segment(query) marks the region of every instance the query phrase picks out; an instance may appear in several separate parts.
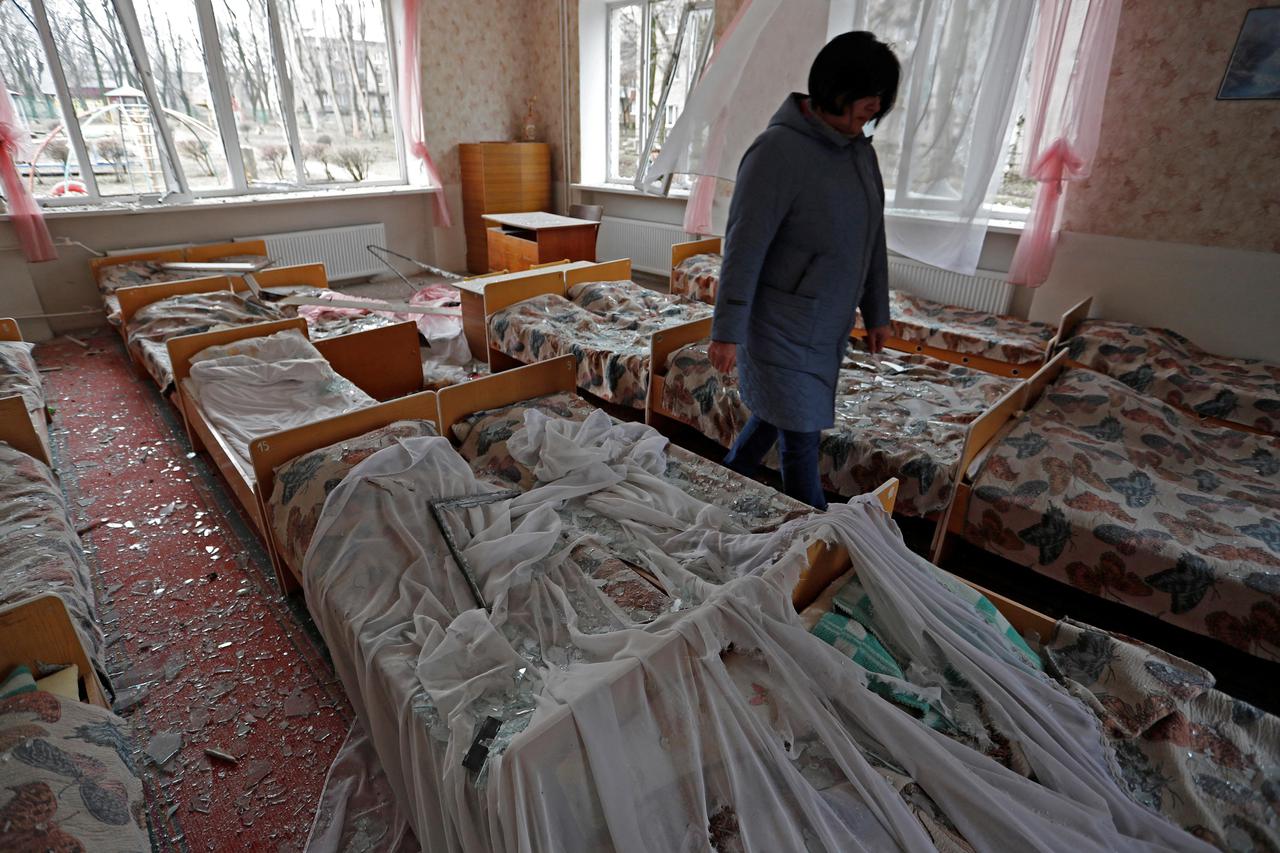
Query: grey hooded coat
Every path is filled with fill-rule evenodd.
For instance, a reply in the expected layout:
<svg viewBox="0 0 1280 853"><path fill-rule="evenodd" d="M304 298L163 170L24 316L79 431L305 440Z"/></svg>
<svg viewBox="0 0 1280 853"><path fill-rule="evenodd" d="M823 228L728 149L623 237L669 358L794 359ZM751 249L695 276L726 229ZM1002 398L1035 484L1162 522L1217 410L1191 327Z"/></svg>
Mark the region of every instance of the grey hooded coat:
<svg viewBox="0 0 1280 853"><path fill-rule="evenodd" d="M752 413L780 429L809 432L833 426L835 387L858 308L868 329L889 323L887 256L884 226L884 189L874 149L867 137L847 138L801 107L802 95L791 95L742 158L731 203L711 339L738 344L737 362L741 395Z"/></svg>

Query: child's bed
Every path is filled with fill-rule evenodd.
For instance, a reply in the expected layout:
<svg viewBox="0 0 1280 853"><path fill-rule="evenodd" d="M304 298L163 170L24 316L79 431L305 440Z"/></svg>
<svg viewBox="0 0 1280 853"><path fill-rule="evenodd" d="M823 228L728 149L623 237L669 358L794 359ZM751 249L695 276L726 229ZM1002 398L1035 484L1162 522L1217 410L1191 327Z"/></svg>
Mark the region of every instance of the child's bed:
<svg viewBox="0 0 1280 853"><path fill-rule="evenodd" d="M886 346L891 349L919 354L1007 376L1024 376L1045 362L1052 341L1060 331L1051 325L932 301L901 290L890 290L891 334ZM671 292L714 304L722 259L719 238L675 244L672 249ZM860 326L853 331L855 336L863 336L865 332Z"/></svg>
<svg viewBox="0 0 1280 853"><path fill-rule="evenodd" d="M254 324L283 318L277 306L261 301L251 292L242 277L212 276L203 278L122 288L115 294L120 303L121 328L130 356L136 365L153 379L164 395L173 389L173 375L166 346L168 339L219 329Z"/></svg>
<svg viewBox="0 0 1280 853"><path fill-rule="evenodd" d="M250 240L192 246L167 250L119 254L90 259L90 268L103 299L109 322L113 325L121 325L120 304L116 292L122 288L207 277L213 274L211 270L194 268L178 269L169 265L214 264L236 262L262 266L269 263L265 242L260 240Z"/></svg>
<svg viewBox="0 0 1280 853"><path fill-rule="evenodd" d="M811 551L796 525L849 531L847 519L811 515L768 533L715 530L725 516L656 471L666 464L645 427L609 421L598 411L581 420L573 417L574 364L568 359L521 369L440 392L441 430L463 440L456 453L443 438L409 439L364 460L331 492L305 560L306 596L342 680L424 850L611 849L635 840L635 848L770 849L839 848L852 837L870 849L952 844L929 796L949 807L980 849L1023 849L1035 845L1018 813L1054 808L1046 791L1087 790L1114 810L1148 821L1106 773L1099 725L1013 652L1013 635L977 599L954 594L918 635L920 647L985 648L976 658L924 661L941 672L949 660L963 667L943 691L972 686L989 696L985 654L999 654L1019 668L1017 696L1032 689L1056 704L1021 704L1017 715L956 712L984 742L983 721L997 733L1012 717L1042 745L1052 739L1072 770L1108 785L1058 783L1038 752L1014 737L1004 767L946 737L872 696L859 664L805 635L792 608L810 604L849 564L799 595ZM917 577L910 589L886 577L878 605L919 608L912 598L943 579L932 570L906 568ZM1163 825L1125 828L1161 847L1199 850L1194 841ZM501 489L525 481L525 473L486 463L498 453L541 475L532 488ZM1009 622L1047 635L1053 622L1015 607ZM910 557L890 521L880 520L882 539L902 560ZM1053 835L1062 850L1078 827L1060 820ZM634 540L651 534L666 547L652 552ZM992 798L1007 804L999 822L991 819ZM554 455L561 438L583 454ZM876 513L865 498L844 513ZM1130 848L1117 836L1097 848ZM522 387L543 399L518 403ZM839 533L863 555L857 534Z"/></svg>
<svg viewBox="0 0 1280 853"><path fill-rule="evenodd" d="M904 514L923 516L943 511L951 500L968 425L1018 385L1019 381L916 355L885 353L878 359L852 348L841 371L836 399L836 425L823 433L818 459L825 489L846 496L861 494L892 476L902 482L896 505ZM711 321L705 320L653 334L650 363L654 372L650 382L649 423L660 424L662 416L687 424L728 448L750 416L737 391L736 377L717 372L706 355ZM776 456L766 462L776 469Z"/></svg>
<svg viewBox="0 0 1280 853"><path fill-rule="evenodd" d="M570 354L578 359L579 387L605 402L623 409L643 409L647 398L649 336L656 331L711 315L709 306L652 291L630 281L630 261L615 261L562 272L555 272L486 286L484 294L491 368L495 371Z"/></svg>
<svg viewBox="0 0 1280 853"><path fill-rule="evenodd" d="M11 605L47 594L60 598L92 665L84 671L91 674L103 664L103 637L96 618L96 607L90 571L61 490L47 462L22 448L36 441L30 421L25 419L0 424L0 605Z"/></svg>
<svg viewBox="0 0 1280 853"><path fill-rule="evenodd" d="M376 451L407 438L437 435L438 408L435 391L427 390L257 438L249 446L256 488L274 567L282 590L289 593L301 587L303 560L326 496L354 466Z"/></svg>
<svg viewBox="0 0 1280 853"><path fill-rule="evenodd" d="M1073 362L1115 378L1134 389L1215 424L1271 435L1280 435L1280 364L1254 359L1235 358L1208 353L1172 330L1147 327L1116 321L1087 319L1087 312L1075 315L1063 329L1059 342Z"/></svg>
<svg viewBox="0 0 1280 853"><path fill-rule="evenodd" d="M935 555L942 556L947 528L984 549L1090 593L1106 597L1263 658L1280 659L1274 627L1280 621L1274 579L1280 560L1280 439L1206 425L1103 374L1069 366L1063 353L1021 388L1018 399L975 426L961 462L968 476L940 529Z"/></svg>
<svg viewBox="0 0 1280 853"><path fill-rule="evenodd" d="M11 417L21 417L20 411L28 417L43 449L40 455L47 463L49 457L49 445L47 428L48 414L43 384L33 356L34 344L23 341L17 322L10 318L1 318L0 323L0 418Z"/></svg>
<svg viewBox="0 0 1280 853"><path fill-rule="evenodd" d="M243 507L265 538L268 534L259 509L249 445L259 437L421 391L422 375L416 329L408 322L310 343L307 338L305 320L295 318L170 339L167 344L179 403L193 447L209 453Z"/></svg>

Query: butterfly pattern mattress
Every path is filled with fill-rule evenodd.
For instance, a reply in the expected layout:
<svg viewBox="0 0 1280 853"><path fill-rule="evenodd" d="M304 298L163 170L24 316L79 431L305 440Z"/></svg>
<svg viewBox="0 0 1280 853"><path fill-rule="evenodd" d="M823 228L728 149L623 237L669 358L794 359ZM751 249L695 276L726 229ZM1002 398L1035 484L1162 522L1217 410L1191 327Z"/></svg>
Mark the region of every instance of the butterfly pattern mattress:
<svg viewBox="0 0 1280 853"><path fill-rule="evenodd" d="M1174 331L1110 321L1087 320L1065 344L1070 358L1090 368L1114 377L1139 392L1200 415L1243 424L1272 435L1280 434L1280 364L1253 359L1232 358L1208 353Z"/></svg>
<svg viewBox="0 0 1280 853"><path fill-rule="evenodd" d="M965 537L985 549L1095 595L1106 597L1267 659L1280 659L1280 606L1280 440L1216 427L1203 427L1193 418L1136 392L1118 380L1088 370L1067 369L996 446L975 476L965 524Z"/></svg>

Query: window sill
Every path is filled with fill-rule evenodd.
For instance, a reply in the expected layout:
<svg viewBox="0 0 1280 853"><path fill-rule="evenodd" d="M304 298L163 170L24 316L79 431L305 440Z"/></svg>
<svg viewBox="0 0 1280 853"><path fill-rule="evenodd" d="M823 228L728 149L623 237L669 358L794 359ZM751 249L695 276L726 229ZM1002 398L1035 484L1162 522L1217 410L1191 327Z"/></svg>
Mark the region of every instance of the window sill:
<svg viewBox="0 0 1280 853"><path fill-rule="evenodd" d="M661 201L668 200L686 202L689 197L689 192L675 189L667 197L645 193L629 185L588 182L580 182L571 184L573 189L589 192L614 194L640 198L647 198ZM1026 222L1022 220L1001 218L1001 212L996 212L988 222L986 228L987 234L1000 234L1018 236L1023 232ZM888 216L914 219L926 219L921 217L892 213Z"/></svg>
<svg viewBox="0 0 1280 853"><path fill-rule="evenodd" d="M687 201L689 194L687 190L672 189L669 195L665 196L642 192L631 185L621 184L579 182L570 185L573 189L592 192L616 194L658 200L670 200Z"/></svg>
<svg viewBox="0 0 1280 853"><path fill-rule="evenodd" d="M440 192L440 188L404 185L380 185L337 189L331 188L290 192L278 192L196 198L189 201L168 203L108 202L90 205L44 207L42 212L49 220L117 215L126 215L211 210L252 206L289 204L313 201L336 201L345 199L386 197L408 195L427 195ZM9 221L13 216L6 212L0 216L0 221Z"/></svg>

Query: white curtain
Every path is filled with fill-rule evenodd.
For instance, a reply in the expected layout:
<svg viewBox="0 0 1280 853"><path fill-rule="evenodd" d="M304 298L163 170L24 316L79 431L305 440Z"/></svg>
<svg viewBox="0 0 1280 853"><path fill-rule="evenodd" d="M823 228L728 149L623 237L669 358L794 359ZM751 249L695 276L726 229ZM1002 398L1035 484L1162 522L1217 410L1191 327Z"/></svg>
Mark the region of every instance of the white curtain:
<svg viewBox="0 0 1280 853"><path fill-rule="evenodd" d="M797 3L784 0L752 0L735 30L722 42L715 59L670 134L663 151L642 176L646 185L655 186L668 172L701 175L732 181L743 153L790 91L805 91L809 63L830 36L852 29L868 30L893 46L904 72L894 110L873 133L887 189L887 241L892 251L965 275L975 272L987 223L986 204L993 199L1034 10L1034 0L832 0ZM722 234L727 210L723 193L702 193L692 203L710 207L710 231ZM691 210L689 220L708 219Z"/></svg>

